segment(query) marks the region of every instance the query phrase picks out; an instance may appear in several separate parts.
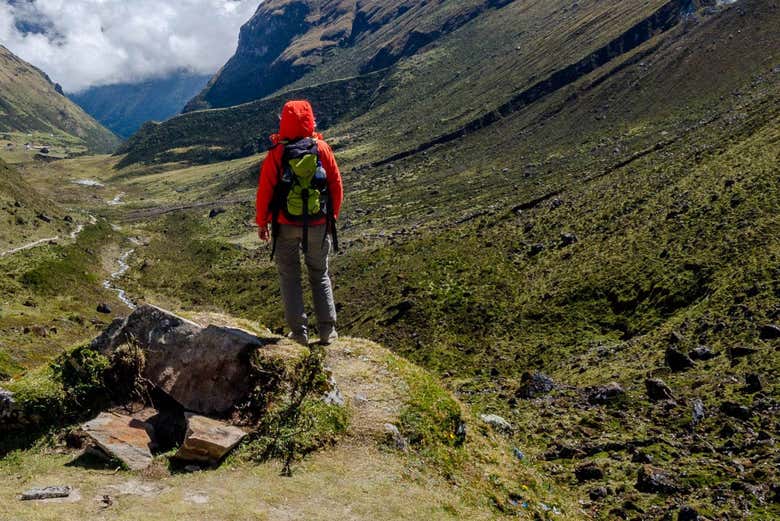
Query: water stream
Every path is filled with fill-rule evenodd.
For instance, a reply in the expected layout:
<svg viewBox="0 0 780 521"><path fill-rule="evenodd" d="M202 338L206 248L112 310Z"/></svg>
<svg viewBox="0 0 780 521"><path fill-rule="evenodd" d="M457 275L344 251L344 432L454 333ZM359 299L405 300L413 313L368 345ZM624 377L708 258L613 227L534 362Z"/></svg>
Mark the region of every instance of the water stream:
<svg viewBox="0 0 780 521"><path fill-rule="evenodd" d="M135 248L131 248L121 254L118 260L119 269L111 274L109 278L103 281L103 288L116 292L120 300L131 309L136 309L136 305L127 295L125 290L116 286L115 281L123 276L129 269L128 261L131 255L135 252ZM131 241L135 243L137 241Z"/></svg>

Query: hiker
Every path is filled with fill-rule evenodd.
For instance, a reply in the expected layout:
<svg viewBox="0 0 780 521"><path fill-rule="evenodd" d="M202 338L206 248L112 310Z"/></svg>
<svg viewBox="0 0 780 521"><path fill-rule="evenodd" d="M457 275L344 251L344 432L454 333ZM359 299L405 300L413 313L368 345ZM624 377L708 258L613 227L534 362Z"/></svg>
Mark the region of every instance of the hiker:
<svg viewBox="0 0 780 521"><path fill-rule="evenodd" d="M289 338L303 345L308 345L309 336L307 317L305 312L301 277L300 252L303 252L313 295L314 307L317 319L320 345L328 345L337 339L336 322L337 317L328 267L328 255L332 247L338 252L336 224L343 198L342 180L333 152L320 134L315 132L316 124L312 108L308 101L289 101L284 105L280 118L279 132L271 137L272 145L262 166L256 202L258 234L261 241L273 240L271 258L275 259L279 274L286 321L290 329Z"/></svg>

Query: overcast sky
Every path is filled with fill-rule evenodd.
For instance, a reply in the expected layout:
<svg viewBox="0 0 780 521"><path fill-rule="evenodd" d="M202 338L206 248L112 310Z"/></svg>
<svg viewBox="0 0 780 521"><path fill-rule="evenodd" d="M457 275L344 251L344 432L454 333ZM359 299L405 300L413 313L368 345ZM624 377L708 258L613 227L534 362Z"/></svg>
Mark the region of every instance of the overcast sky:
<svg viewBox="0 0 780 521"><path fill-rule="evenodd" d="M166 74L183 68L205 74L215 73L235 51L240 26L251 17L262 0L0 0L0 43L25 60L40 68L69 92L75 92L90 86L135 81Z"/></svg>

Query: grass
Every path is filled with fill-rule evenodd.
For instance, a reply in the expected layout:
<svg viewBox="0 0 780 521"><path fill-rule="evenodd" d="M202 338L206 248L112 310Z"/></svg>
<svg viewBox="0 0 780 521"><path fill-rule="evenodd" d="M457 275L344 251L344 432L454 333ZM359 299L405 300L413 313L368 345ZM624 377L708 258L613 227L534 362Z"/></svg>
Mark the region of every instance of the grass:
<svg viewBox="0 0 780 521"><path fill-rule="evenodd" d="M0 121L0 132L11 133L32 133L44 133L56 138L52 139L52 145L64 137L71 143L76 143L97 153L110 151L118 145L119 141L115 135L103 127L66 97L55 90L55 86L43 72L18 58L5 48L0 47L0 98L2 102L3 117Z"/></svg>

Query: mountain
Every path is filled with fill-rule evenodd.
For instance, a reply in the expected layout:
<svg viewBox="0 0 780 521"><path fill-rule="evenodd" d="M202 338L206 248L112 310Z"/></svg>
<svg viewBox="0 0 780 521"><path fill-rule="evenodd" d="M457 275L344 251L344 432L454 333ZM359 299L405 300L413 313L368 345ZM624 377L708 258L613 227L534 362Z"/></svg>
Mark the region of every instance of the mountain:
<svg viewBox="0 0 780 521"><path fill-rule="evenodd" d="M69 94L69 97L102 124L124 139L134 134L146 121L164 121L180 112L186 103L206 85L210 77L186 72L179 72L167 77L152 79L139 83L130 83L93 87L79 93Z"/></svg>
<svg viewBox="0 0 780 521"><path fill-rule="evenodd" d="M370 0L359 2L340 0L325 2L306 0L272 0L260 4L256 14L241 28L237 52L214 77L203 91L186 106L185 111L230 106L261 98L298 80L309 72L326 66L332 70L326 75L320 75L320 81L369 72L390 66L403 57L414 54L418 49L465 24L489 9L493 10L508 4L511 0L466 0L458 2L420 2L413 0L393 2Z"/></svg>
<svg viewBox="0 0 780 521"><path fill-rule="evenodd" d="M319 127L335 151L344 177L346 200L338 223L342 249L330 259L341 332L347 340L338 360L348 365L374 356L348 337L370 338L437 376L476 416L457 429L430 385L419 388L427 414L409 410L401 420L424 427L410 433L402 472L392 472L390 496L412 484L443 484L459 492L473 489L459 477L465 468L480 484L472 497L490 519L777 519L779 509L777 451L780 350L780 186L777 182L780 151L780 8L774 0L621 2L617 0L476 2L445 0L434 2L270 2L257 12L278 21L282 50L267 51L272 69L297 52L312 62L255 100L237 82L222 92L246 103L185 113L160 124L148 123L114 157L76 158L51 164L57 175L39 176L42 184L95 175L103 192L75 186L68 204L101 216L104 233L72 249L113 259L132 248L121 276L111 280L131 297L188 313L219 312L282 333L285 327L276 268L251 222L264 137L274 129L279 108L288 97L306 97L316 106ZM73 290L60 283L62 270L38 269L26 277L9 261L3 297L20 309L22 289L46 305ZM26 312L18 321L0 317L0 339L10 375L34 366L29 354L61 349L53 341L18 343L14 327L36 325ZM377 375L356 370L357 387L341 389L354 411L397 403L377 392ZM474 467L463 450L441 451L426 440L449 442L464 434L466 452L485 434L498 436ZM460 501L442 500L418 500L430 518L474 519ZM342 25L355 35L318 52L326 30ZM317 482L315 458L328 456L327 450L309 458L293 484ZM108 264L86 256L66 272L79 274ZM498 453L511 459L509 477L494 471ZM365 502L384 495L363 493L349 506L367 513ZM380 372L405 388L385 358ZM311 4L305 28L289 30ZM286 515L291 508L267 497L262 499ZM403 518L392 506L376 518ZM381 480L364 474L345 486ZM13 466L6 478L10 497L16 471ZM338 470L350 467L351 456L340 456ZM40 456L31 448L21 455L31 460ZM327 502L343 505L346 492ZM27 387L47 388L34 378ZM252 69L248 60L235 71ZM229 467L247 469L237 459Z"/></svg>
<svg viewBox="0 0 780 521"><path fill-rule="evenodd" d="M62 89L50 81L46 74L12 54L9 50L0 45L0 132L33 133L31 132L49 133L75 141L96 152L111 152L120 142L115 135L101 125L61 93Z"/></svg>

